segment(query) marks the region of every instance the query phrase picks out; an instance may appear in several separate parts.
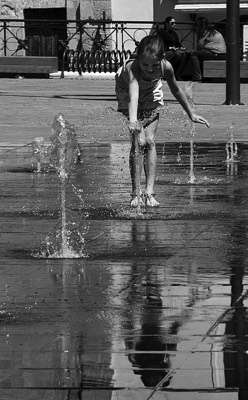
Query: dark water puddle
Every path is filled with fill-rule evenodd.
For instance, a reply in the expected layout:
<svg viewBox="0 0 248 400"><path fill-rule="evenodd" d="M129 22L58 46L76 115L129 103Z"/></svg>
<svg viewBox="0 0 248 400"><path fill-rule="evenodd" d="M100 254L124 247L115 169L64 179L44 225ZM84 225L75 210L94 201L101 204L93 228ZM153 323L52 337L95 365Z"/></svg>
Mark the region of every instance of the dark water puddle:
<svg viewBox="0 0 248 400"><path fill-rule="evenodd" d="M97 252L92 251L89 255L89 257L94 259L97 260L101 259L121 262L121 260L125 259L126 261L135 259L139 259L139 262L143 262L141 261L150 258L161 258L166 259L171 258L173 254L162 248L152 249L146 251L143 249L137 250L137 248L133 251L130 247L124 250L123 249L119 250L109 250L101 251L101 247Z"/></svg>
<svg viewBox="0 0 248 400"><path fill-rule="evenodd" d="M35 173L35 170L33 168L25 167L18 167L14 168L9 168L5 171L12 173Z"/></svg>

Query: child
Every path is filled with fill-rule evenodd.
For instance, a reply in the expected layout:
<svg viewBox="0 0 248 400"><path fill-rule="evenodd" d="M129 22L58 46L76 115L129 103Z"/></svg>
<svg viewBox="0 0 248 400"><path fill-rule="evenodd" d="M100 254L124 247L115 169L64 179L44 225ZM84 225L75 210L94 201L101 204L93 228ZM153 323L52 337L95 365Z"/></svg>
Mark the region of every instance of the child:
<svg viewBox="0 0 248 400"><path fill-rule="evenodd" d="M155 207L159 206L159 202L154 198L154 188L156 164L156 160L155 133L158 127L159 113L156 109L163 104L162 79L166 80L171 92L181 105L193 122L204 124L209 127L208 122L202 117L194 113L189 104L183 91L178 84L175 78L173 69L170 63L164 59L164 47L162 39L157 36L146 36L140 42L137 49L137 55L134 60L130 59L119 69L116 75L116 93L118 105L118 111L129 117L129 129L131 136L130 165L131 181L132 182L131 207L137 207L145 204L151 207ZM146 179L145 197L141 193L137 193L137 175L135 147L135 140L138 141L140 156L140 166L139 171L141 172L143 161ZM138 121L147 120L142 127Z"/></svg>

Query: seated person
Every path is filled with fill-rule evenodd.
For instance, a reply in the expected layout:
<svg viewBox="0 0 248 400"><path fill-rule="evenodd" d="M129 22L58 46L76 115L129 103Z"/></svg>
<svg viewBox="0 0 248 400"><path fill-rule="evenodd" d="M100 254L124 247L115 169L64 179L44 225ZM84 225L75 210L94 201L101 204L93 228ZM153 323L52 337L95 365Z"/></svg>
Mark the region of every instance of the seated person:
<svg viewBox="0 0 248 400"><path fill-rule="evenodd" d="M158 34L162 39L164 43L166 59L172 64L174 70L175 76L177 80L182 80L181 75L185 67L187 60L187 55L186 50L181 43L177 34L175 30L175 25L176 23L174 17L168 16L165 20L165 26L163 30L158 31Z"/></svg>
<svg viewBox="0 0 248 400"><path fill-rule="evenodd" d="M197 43L196 50L193 50L190 54L191 58L192 70L192 81L201 81L203 74L203 60L211 60L226 59L226 46L225 39L219 31L215 30L213 26L209 22L207 18L203 17L199 17L196 22L197 36Z"/></svg>

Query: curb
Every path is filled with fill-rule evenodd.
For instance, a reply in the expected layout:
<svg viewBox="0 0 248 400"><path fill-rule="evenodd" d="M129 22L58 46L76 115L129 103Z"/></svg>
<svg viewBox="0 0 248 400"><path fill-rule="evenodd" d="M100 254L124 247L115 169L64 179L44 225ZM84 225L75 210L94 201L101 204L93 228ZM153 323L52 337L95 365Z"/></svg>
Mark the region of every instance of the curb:
<svg viewBox="0 0 248 400"><path fill-rule="evenodd" d="M80 79L99 80L111 80L115 79L116 72L108 72L104 73L96 72L86 72L81 74L81 75L77 72L68 71L64 72L64 78L61 77L61 71L57 71L59 72L49 74L49 77L53 79Z"/></svg>

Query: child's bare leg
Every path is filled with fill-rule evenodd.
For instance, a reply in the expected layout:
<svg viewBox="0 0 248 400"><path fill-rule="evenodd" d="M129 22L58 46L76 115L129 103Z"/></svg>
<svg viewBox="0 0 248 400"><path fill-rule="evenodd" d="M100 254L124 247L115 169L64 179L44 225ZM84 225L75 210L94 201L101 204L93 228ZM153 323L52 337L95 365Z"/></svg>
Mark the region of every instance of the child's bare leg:
<svg viewBox="0 0 248 400"><path fill-rule="evenodd" d="M150 124L147 128L145 134L146 132L146 154L144 168L145 166L146 182L146 191L147 205L154 207L158 206L159 204L155 198L153 197L154 193L154 188L156 168L157 156L155 141L155 133L157 129L158 125L158 119Z"/></svg>
<svg viewBox="0 0 248 400"><path fill-rule="evenodd" d="M132 189L132 196L133 198L138 195L137 190L138 190L137 185L138 182L140 182L143 165L144 161L143 160L144 153L145 137L143 129L140 133L136 132L135 131L132 135L132 142L129 159L129 164L131 177ZM131 204L131 205L136 206L136 202L135 204ZM137 164L138 161L138 166Z"/></svg>
<svg viewBox="0 0 248 400"><path fill-rule="evenodd" d="M139 176L137 177L137 167L136 163L137 155L135 152L136 151L132 149L130 150L129 163L130 170L132 189L132 194L135 195L136 193L137 178L140 180L143 166L143 150L139 149L139 155L138 153L139 161Z"/></svg>
<svg viewBox="0 0 248 400"><path fill-rule="evenodd" d="M147 150L145 160L146 181L146 194L151 195L149 194L154 194L154 188L155 178L156 168L157 156L155 143L148 143L147 146Z"/></svg>

